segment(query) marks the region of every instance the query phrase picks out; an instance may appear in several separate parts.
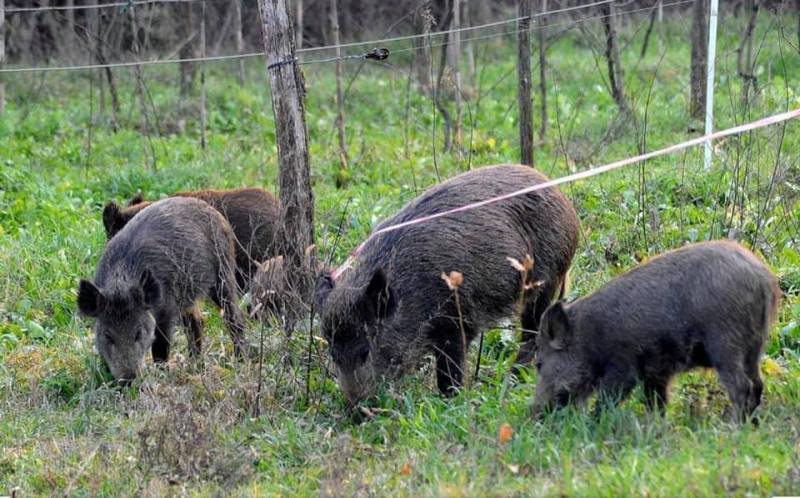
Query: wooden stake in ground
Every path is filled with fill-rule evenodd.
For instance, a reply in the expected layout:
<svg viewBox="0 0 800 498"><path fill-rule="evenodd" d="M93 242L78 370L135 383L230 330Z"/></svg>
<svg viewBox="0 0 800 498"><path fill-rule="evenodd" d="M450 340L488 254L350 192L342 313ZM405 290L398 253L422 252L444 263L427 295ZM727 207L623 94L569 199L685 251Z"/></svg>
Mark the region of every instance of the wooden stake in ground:
<svg viewBox="0 0 800 498"><path fill-rule="evenodd" d="M612 95L618 107L621 112L628 112L629 109L624 90L624 79L621 64L618 44L616 11L614 0L601 5L602 19L606 35L606 48L605 53L608 64L609 79Z"/></svg>
<svg viewBox="0 0 800 498"><path fill-rule="evenodd" d="M5 0L0 0L0 69L3 65L5 60ZM4 115L5 105L5 84L0 74L0 115Z"/></svg>
<svg viewBox="0 0 800 498"><path fill-rule="evenodd" d="M539 20L539 69L540 117L539 140L543 142L547 127L546 69L547 19L548 4L547 0L541 0L541 14Z"/></svg>
<svg viewBox="0 0 800 498"><path fill-rule="evenodd" d="M295 0L296 10L296 16L295 20L296 28L296 47L298 50L302 48L303 44L304 23L303 20L303 0Z"/></svg>
<svg viewBox="0 0 800 498"><path fill-rule="evenodd" d="M311 269L305 250L313 244L313 195L310 182L310 172L306 126L304 112L304 82L300 68L296 65L294 38L285 0L259 0L262 25L262 32L273 111L275 120L279 167L279 184L282 221L280 235L289 287L292 291L286 301L287 321L290 327L300 319L304 309L304 303L310 303L312 286Z"/></svg>
<svg viewBox="0 0 800 498"><path fill-rule="evenodd" d="M200 70L200 82L201 86L200 105L201 148L205 151L207 144L206 136L207 120L206 97L205 70L205 63L201 61ZM206 0L202 1L200 36L201 58L205 59L206 55L206 19L207 11Z"/></svg>
<svg viewBox="0 0 800 498"><path fill-rule="evenodd" d="M518 86L519 123L521 163L533 166L533 127L532 116L531 77L530 24L532 13L532 0L519 0L518 9L518 15L520 19L518 27L518 59L517 64Z"/></svg>
<svg viewBox="0 0 800 498"><path fill-rule="evenodd" d="M234 0L234 8L235 10L234 15L236 46L237 54L241 55L244 51L243 31L242 12L242 0ZM238 77L240 86L244 86L245 80L245 70L244 59L240 58L238 62L238 69L239 73Z"/></svg>
<svg viewBox="0 0 800 498"><path fill-rule="evenodd" d="M342 66L340 42L340 35L337 0L330 0L330 17L332 37L332 41L335 46L335 54L337 58L335 65L336 85L336 95L337 115L336 124L338 132L340 167L339 171L336 176L336 184L337 188L341 188L347 185L349 178L349 163L346 140L345 125L344 96L344 92L342 78Z"/></svg>
<svg viewBox="0 0 800 498"><path fill-rule="evenodd" d="M692 120L702 120L705 113L706 99L706 82L708 39L708 0L695 0L692 19L692 29L691 36L692 40L691 55L690 88L690 100L689 113ZM693 130L700 127L692 123L689 128Z"/></svg>

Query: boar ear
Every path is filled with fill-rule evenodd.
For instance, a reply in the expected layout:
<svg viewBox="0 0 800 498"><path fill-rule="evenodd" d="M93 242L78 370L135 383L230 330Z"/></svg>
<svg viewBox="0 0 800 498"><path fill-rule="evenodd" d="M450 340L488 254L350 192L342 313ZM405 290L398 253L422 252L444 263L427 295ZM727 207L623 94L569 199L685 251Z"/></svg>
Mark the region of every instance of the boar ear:
<svg viewBox="0 0 800 498"><path fill-rule="evenodd" d="M142 274L140 281L141 286L144 296L144 304L150 308L155 307L158 303L161 297L161 289L159 284L150 271L151 270L145 270Z"/></svg>
<svg viewBox="0 0 800 498"><path fill-rule="evenodd" d="M548 323L548 327L545 328L549 345L555 350L561 350L566 348L570 341L572 333L570 322L562 301L558 301L550 307L546 314Z"/></svg>
<svg viewBox="0 0 800 498"><path fill-rule="evenodd" d="M121 219L121 212L119 206L114 202L112 201L107 203L103 211L102 217L107 237L113 236L116 232Z"/></svg>
<svg viewBox="0 0 800 498"><path fill-rule="evenodd" d="M315 290L315 304L317 311L323 309L326 301L335 284L332 274L330 270L319 271L316 279Z"/></svg>
<svg viewBox="0 0 800 498"><path fill-rule="evenodd" d="M97 317L105 306L105 298L100 290L91 282L87 280L81 279L79 284L77 300L78 308L83 315L90 317Z"/></svg>
<svg viewBox="0 0 800 498"><path fill-rule="evenodd" d="M138 193L128 201L128 206L133 206L141 203L144 202L144 198L142 194Z"/></svg>
<svg viewBox="0 0 800 498"><path fill-rule="evenodd" d="M396 296L390 285L384 272L381 268L377 268L374 273L365 291L365 297L367 302L373 307L376 317L383 320L393 314L396 309Z"/></svg>

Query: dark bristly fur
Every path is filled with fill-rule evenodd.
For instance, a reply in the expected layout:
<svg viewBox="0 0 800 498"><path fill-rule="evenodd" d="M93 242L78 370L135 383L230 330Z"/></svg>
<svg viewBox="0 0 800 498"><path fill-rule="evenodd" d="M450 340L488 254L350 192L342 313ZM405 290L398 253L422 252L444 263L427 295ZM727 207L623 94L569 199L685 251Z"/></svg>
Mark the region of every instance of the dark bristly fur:
<svg viewBox="0 0 800 498"><path fill-rule="evenodd" d="M257 262L263 261L277 254L276 233L279 214L278 202L272 194L261 188L243 188L230 190L204 190L175 193L175 197L192 197L205 201L221 213L229 221L236 239L236 251L237 281L241 291L249 288L250 282L257 269ZM103 212L103 220L107 236L109 240L118 232L139 212L151 204L139 194L130 201L127 207L120 207L112 202L107 204Z"/></svg>
<svg viewBox="0 0 800 498"><path fill-rule="evenodd" d="M244 319L236 304L238 300L234 271L234 238L231 227L218 211L198 199L176 197L153 203L134 218L108 242L98 265L94 281L81 280L78 295L79 310L85 315L96 318L94 326L97 349L118 381L125 383L134 378L141 368L147 350L151 349L155 361L166 361L169 356L174 326L180 317L188 330L190 352L196 357L202 350L202 318L196 302L203 297L210 297L223 311L237 354L241 354L244 346Z"/></svg>
<svg viewBox="0 0 800 498"><path fill-rule="evenodd" d="M454 296L441 277L442 272L457 271L463 273L463 283L458 290L466 345L480 332L515 313L523 284L521 273L510 265L508 257L522 261L527 253L534 257L535 265L531 281L544 281L543 286L526 294L522 308L522 326L527 330L519 359L524 363L530 360L535 345L531 331L537 328L539 318L563 284L577 245L577 218L571 203L557 188L551 188L372 237L364 247L352 269L347 270L334 281L329 274L322 274L317 283L317 298L322 320L322 331L329 342L340 386L352 403L371 394L380 376L398 376L416 366L428 352L436 357L438 387L443 394L450 395L461 386L465 354ZM545 177L528 166L502 165L478 169L461 175L432 188L380 226L387 226L511 192L526 186L546 181Z"/></svg>
<svg viewBox="0 0 800 498"><path fill-rule="evenodd" d="M661 255L617 278L595 293L567 305L558 302L548 309L542 318L538 342L537 365L539 376L533 411L537 417L548 409L561 407L569 402L583 402L594 390L599 391L598 407L621 402L638 382L642 382L648 407L663 409L667 401L669 382L674 375L697 367L713 367L729 394L739 420L748 418L759 404L763 387L759 372L760 356L776 314L781 294L776 277L754 254L733 241L715 241L690 245Z"/></svg>

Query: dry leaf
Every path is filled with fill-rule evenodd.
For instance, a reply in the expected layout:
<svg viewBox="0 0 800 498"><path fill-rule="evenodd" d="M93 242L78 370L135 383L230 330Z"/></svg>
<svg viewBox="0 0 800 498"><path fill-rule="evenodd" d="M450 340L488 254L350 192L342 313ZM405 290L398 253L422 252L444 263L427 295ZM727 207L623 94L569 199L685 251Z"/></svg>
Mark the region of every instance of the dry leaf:
<svg viewBox="0 0 800 498"><path fill-rule="evenodd" d="M508 464L507 467L510 472L515 475L519 473L519 465L517 464Z"/></svg>
<svg viewBox="0 0 800 498"><path fill-rule="evenodd" d="M405 477L410 476L411 472L411 465L407 462L402 465L402 466L400 470L400 474Z"/></svg>
<svg viewBox="0 0 800 498"><path fill-rule="evenodd" d="M513 429L509 424L505 423L500 426L498 433L498 442L501 444L506 444L512 439L513 435Z"/></svg>
<svg viewBox="0 0 800 498"><path fill-rule="evenodd" d="M453 271L448 274L443 272L441 275L441 277L446 283L449 289L453 291L459 288L463 283L463 274L457 271Z"/></svg>

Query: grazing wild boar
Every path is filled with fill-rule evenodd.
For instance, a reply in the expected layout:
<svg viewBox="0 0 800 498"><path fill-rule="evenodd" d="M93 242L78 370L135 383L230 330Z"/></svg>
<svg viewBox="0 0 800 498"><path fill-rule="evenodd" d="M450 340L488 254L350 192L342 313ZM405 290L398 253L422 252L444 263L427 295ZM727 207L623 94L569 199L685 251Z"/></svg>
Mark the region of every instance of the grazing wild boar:
<svg viewBox="0 0 800 498"><path fill-rule="evenodd" d="M277 256L257 265L258 269L251 283L250 292L253 308L253 312L259 316L280 316L282 312L284 299L283 298L284 294L287 290L287 278L283 260L283 256Z"/></svg>
<svg viewBox="0 0 800 498"><path fill-rule="evenodd" d="M562 407L569 402L582 402L594 391L598 392L598 406L622 402L638 381L642 382L647 406L663 409L667 401L669 382L675 374L697 367L713 367L727 390L740 420L750 416L760 402L763 386L759 373L759 360L781 297L776 278L754 254L732 240L694 244L660 255L613 280L595 293L567 305L557 302L542 316L536 362L539 373L533 412L538 418L545 410Z"/></svg>
<svg viewBox="0 0 800 498"><path fill-rule="evenodd" d="M230 190L204 190L175 193L174 197L193 197L207 202L224 216L232 227L235 238L236 274L240 291L249 288L250 281L257 270L257 263L276 255L276 233L279 216L278 202L272 194L262 188L243 188ZM128 206L123 208L110 201L103 210L103 221L109 241L118 232L140 211L152 203L137 195L130 201Z"/></svg>
<svg viewBox="0 0 800 498"><path fill-rule="evenodd" d="M234 272L234 237L230 226L218 211L199 199L175 197L156 202L144 209L108 242L98 265L94 281L81 280L78 291L78 306L83 315L95 318L94 329L97 349L116 379L123 384L129 383L142 368L146 352L151 349L154 361L162 362L168 359L173 336L173 329L180 315L187 330L190 352L194 356L200 355L202 344L202 323L197 303L204 296L210 297L222 310L237 354L241 354L244 346L244 319L237 305L237 293Z"/></svg>
<svg viewBox="0 0 800 498"><path fill-rule="evenodd" d="M577 245L578 220L570 201L556 188L549 188L370 237L352 267L334 279L329 272L318 277L316 293L322 331L328 342L341 388L351 404L372 394L380 377L396 377L413 369L428 352L435 355L438 387L443 394L452 395L462 384L465 350L478 334L520 310L525 342L518 358L523 364L531 359L535 342L533 332L543 311L562 289ZM472 170L431 188L377 228L384 227L505 194L548 180L541 174L523 165L499 165ZM523 295L523 274L510 264L508 258L523 261L528 254L536 261L531 280L543 282ZM442 279L442 274L456 271L464 275L458 291L460 311L456 306L454 293Z"/></svg>

